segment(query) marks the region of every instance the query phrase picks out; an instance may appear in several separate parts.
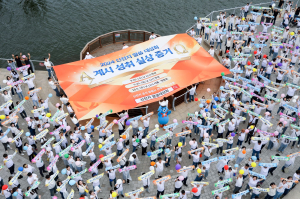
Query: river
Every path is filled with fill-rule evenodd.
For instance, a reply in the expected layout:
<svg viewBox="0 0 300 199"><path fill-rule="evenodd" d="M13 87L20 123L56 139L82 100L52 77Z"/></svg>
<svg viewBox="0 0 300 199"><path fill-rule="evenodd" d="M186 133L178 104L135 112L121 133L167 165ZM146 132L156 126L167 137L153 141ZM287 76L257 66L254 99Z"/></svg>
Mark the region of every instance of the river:
<svg viewBox="0 0 300 199"><path fill-rule="evenodd" d="M195 21L193 20L194 16L203 17L215 10L237 7L245 5L248 1L242 0L135 0L110 0L106 1L96 0L0 0L0 45L0 58L10 58L12 54L18 54L21 52L24 54L31 53L31 58L37 60L43 60L50 52L52 62L56 65L75 61L79 60L79 54L81 50L87 42L100 35L111 31L127 29L135 29L153 31L161 35L166 35L185 32ZM260 0L253 0L252 3L260 3ZM5 67L4 62L1 62L1 67ZM45 67L36 66L38 70Z"/></svg>

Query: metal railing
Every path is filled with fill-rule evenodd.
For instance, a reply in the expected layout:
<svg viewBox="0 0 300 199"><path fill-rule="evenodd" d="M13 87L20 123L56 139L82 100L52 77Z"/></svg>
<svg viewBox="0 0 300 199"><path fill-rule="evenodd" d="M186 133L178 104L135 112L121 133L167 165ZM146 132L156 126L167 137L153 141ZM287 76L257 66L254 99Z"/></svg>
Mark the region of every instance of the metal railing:
<svg viewBox="0 0 300 199"><path fill-rule="evenodd" d="M189 90L186 91L178 96L174 96L172 103L172 108L175 112L176 108L174 108L183 102L188 103L188 99L187 101ZM181 90L174 94L175 95L183 91ZM200 83L198 83L194 85L197 87ZM194 95L197 95L196 90ZM176 102L176 100L177 100L179 99L181 100ZM183 95L183 99L181 98Z"/></svg>
<svg viewBox="0 0 300 199"><path fill-rule="evenodd" d="M130 29L126 30L120 30L111 32L101 35L94 39L88 42L84 47L80 53L80 60L81 60L86 56L87 52L91 53L96 50L105 46L108 45L121 42L139 42L137 43L143 42L150 39L149 38L151 34L152 33L147 31L141 30L133 30ZM155 34L158 38L160 35Z"/></svg>
<svg viewBox="0 0 300 199"><path fill-rule="evenodd" d="M190 91L188 90L186 91L182 94L178 96L173 98L172 104L172 108L175 112L176 108L174 108L178 105L182 103L182 101L180 102L179 100L179 104L176 105L176 100L182 98L180 97L184 96L183 101L183 102L188 103L187 100L187 93Z"/></svg>
<svg viewBox="0 0 300 199"><path fill-rule="evenodd" d="M132 108L133 109L145 109L145 112L147 115L148 111L148 106L144 106L146 107L142 107Z"/></svg>
<svg viewBox="0 0 300 199"><path fill-rule="evenodd" d="M36 71L35 67L34 62L43 63L44 61L37 60L33 60L29 59L29 61L33 71L34 72ZM51 70L51 76L53 80L53 81L57 82L57 80L58 80L54 71L55 70ZM5 61L11 60L13 59L0 58L0 60ZM49 60L49 61L52 67L53 66L54 66L53 62ZM59 84L59 86L61 91L63 91L63 90L60 86ZM12 63L15 65L16 68L15 62Z"/></svg>
<svg viewBox="0 0 300 199"><path fill-rule="evenodd" d="M240 16L240 9L244 7L245 5L244 6L231 8L225 9L214 11L213 11L206 16L202 18L209 18L212 23L213 20L217 20L217 15L218 16L220 12L225 12L225 10L227 14L230 14L226 16L228 16L232 14L235 14ZM251 4L249 9L251 9L251 6L258 6L266 4L270 4L273 2L266 2L262 3L256 4ZM189 32L192 28L196 27L197 23L197 21L194 25L189 28L186 32ZM215 16L216 18L214 18Z"/></svg>
<svg viewBox="0 0 300 199"><path fill-rule="evenodd" d="M37 60L33 60L29 59L30 64L33 70L34 73L36 69L35 68L34 62L43 63L44 61ZM0 58L0 60L5 61L14 60L12 59ZM53 67L55 65L50 61L48 62L50 62ZM16 68L15 62L12 63L15 65Z"/></svg>

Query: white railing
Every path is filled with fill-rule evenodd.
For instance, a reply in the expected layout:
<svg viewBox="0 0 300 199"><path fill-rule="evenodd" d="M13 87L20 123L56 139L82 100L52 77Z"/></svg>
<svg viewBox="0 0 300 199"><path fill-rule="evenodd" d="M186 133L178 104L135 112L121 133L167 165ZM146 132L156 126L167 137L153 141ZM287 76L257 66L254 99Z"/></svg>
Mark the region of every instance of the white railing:
<svg viewBox="0 0 300 199"><path fill-rule="evenodd" d="M226 10L227 14L233 14L240 15L240 9L245 6L244 4L244 6L231 8L225 9L214 11L213 11L206 16L202 18L209 18L210 20L211 21L216 20L218 19L213 17L215 13L215 17L217 17L218 16L220 12L225 12ZM250 5L250 10L251 8L251 6L258 6L266 4L270 4L269 5L273 2L263 2L265 3L253 4ZM194 25L189 28L186 32L189 32L192 28L196 27L197 23L194 24ZM228 11L233 11L229 13Z"/></svg>

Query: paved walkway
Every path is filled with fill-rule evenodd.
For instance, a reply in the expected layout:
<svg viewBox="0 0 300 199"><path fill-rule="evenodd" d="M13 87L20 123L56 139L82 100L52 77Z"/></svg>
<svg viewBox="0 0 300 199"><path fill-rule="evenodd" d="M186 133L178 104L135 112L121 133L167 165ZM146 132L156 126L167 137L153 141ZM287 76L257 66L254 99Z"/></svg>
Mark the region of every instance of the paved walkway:
<svg viewBox="0 0 300 199"><path fill-rule="evenodd" d="M136 179L142 174L140 173L149 171L150 162L149 157L143 156L141 154L141 148L137 152L140 161L137 165L137 169L131 172L131 176L133 180L130 185L124 184L124 193L140 188L142 186L141 182ZM199 109L199 102L192 102L187 104L183 103L176 107L176 111L171 111L170 120L177 119L179 124L174 133L179 133L184 126L181 121L186 119L188 113L193 113ZM216 189L213 184L218 181L219 176L216 169L216 163L212 163L207 181L211 183L202 189L201 199L211 199L212 197L211 191ZM272 181L278 184L281 177L286 177L292 175L300 164L300 159L296 157L295 166L290 168L288 173L282 173L280 169L284 164L284 162L280 162L278 169L274 172L274 176L268 176L262 187L267 188ZM37 70L35 84L43 88L39 93L39 97L46 98L50 92L55 96L54 91L48 86L47 79L47 72ZM176 171L173 156L172 157L170 167L164 169L163 175L171 175L172 179L165 183L165 194L173 193L174 189L174 179L179 176ZM211 93L218 90L219 84L215 84L213 80L209 80L200 85L197 90L197 97L205 96L205 98L210 98ZM107 176L105 175L101 180L101 187L103 192L98 194L98 198L108 198L109 192L112 188L109 185ZM46 180L40 176L37 170L36 171L41 183L38 193L42 196L43 199L51 199L48 189L44 185ZM276 154L276 148L268 152L265 146L260 156L261 162L270 163L270 156ZM26 153L24 156L18 155L14 158L15 166L16 169L24 164L24 163L34 165L29 162ZM187 151L191 149L188 144L183 150L183 158L182 165L188 166L192 164L192 160L188 159ZM275 125L267 131L272 132L276 129L276 124L279 119L279 115L276 114L279 105L276 105L273 111L274 120L273 118L271 122ZM190 183L196 177L196 172L189 172L188 177L188 187L183 187L186 191L191 191L192 187ZM3 179L5 184L9 183L7 178L11 175L5 167L0 171L0 175ZM50 98L50 109L54 114L55 110L55 104L60 101L55 97ZM156 195L156 187L151 184L150 187L150 194L146 193L140 194L143 196L152 196ZM300 150L297 148L292 149L289 145L281 155L287 155ZM150 130L154 129L155 124L157 124L157 115L152 115L150 125ZM231 198L232 190L234 187L235 180L231 185L231 190L224 192L223 197ZM25 177L19 181L24 192L28 184ZM20 119L19 122L21 128L26 132L27 130L26 120ZM0 79L3 80L8 73L6 70L0 69ZM62 160L58 160L57 167L61 170L65 167ZM294 195L298 193L295 188L287 198L299 198ZM30 99L25 105L28 114L32 106ZM77 189L68 185L67 190L75 189L75 198L79 198ZM91 173L85 173L82 177L85 181L91 177ZM171 144L174 146L179 142L178 138L174 137ZM59 174L59 179L63 180L66 179L66 175ZM117 138L118 133L117 128L115 125L113 129ZM1 161L2 163L3 146L0 144L1 156ZM48 166L48 162L44 154L43 159L47 167ZM246 128L246 124L241 124L238 129ZM100 153L99 150L95 147L95 152L98 157ZM160 130L158 136L163 135L166 131ZM97 147L98 143L97 138L92 138ZM18 96L16 94L13 98L14 102L18 100ZM279 94L288 92L285 87ZM239 165L242 166L248 162L246 159ZM257 167L253 170L259 173L261 169ZM245 181L242 191L245 189L248 180ZM229 165L233 166L236 161L230 161ZM69 118L67 123L73 127L72 123ZM248 148L253 147L253 145L243 144ZM122 174L117 174L117 179L122 178ZM193 138L199 139L199 136L192 134ZM247 159L251 156L251 152L247 152ZM26 86L22 85L22 89L27 92ZM4 102L2 97L0 97L0 105ZM26 140L25 133L23 136L23 144ZM210 93L205 90L208 88L212 89ZM89 163L89 158L85 158L83 159ZM235 137L234 146L236 146L237 137L236 139ZM13 154L13 150L9 150L9 154ZM100 173L104 172L104 168L98 172ZM263 198L265 194L262 193L260 198ZM290 127L286 132L290 134ZM187 138L186 142L190 142L190 138ZM114 146L112 151L116 151L116 147ZM258 123L258 129L261 125L261 122ZM212 158L217 157L215 152ZM272 80L274 81L276 77L272 76ZM93 185L89 184L89 188L91 189ZM62 197L58 194L56 194L58 198ZM191 198L191 194L189 194L187 198ZM250 198L249 194L248 196L242 198ZM212 134L217 134L214 130ZM39 148L41 143L37 143ZM14 148L14 144L10 145ZM202 157L200 161L204 161ZM154 180L153 176L150 180ZM139 126L142 126L141 121ZM282 20L279 18L278 22ZM99 123L99 120L95 121ZM4 198L2 195L0 198Z"/></svg>

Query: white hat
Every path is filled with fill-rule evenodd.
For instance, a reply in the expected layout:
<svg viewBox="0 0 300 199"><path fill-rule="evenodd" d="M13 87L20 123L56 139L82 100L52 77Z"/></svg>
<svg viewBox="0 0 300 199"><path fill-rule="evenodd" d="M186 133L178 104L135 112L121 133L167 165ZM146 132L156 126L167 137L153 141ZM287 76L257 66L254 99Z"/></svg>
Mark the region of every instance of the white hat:
<svg viewBox="0 0 300 199"><path fill-rule="evenodd" d="M168 104L168 100L160 102L159 101L160 106L167 106Z"/></svg>
<svg viewBox="0 0 300 199"><path fill-rule="evenodd" d="M98 143L102 143L103 141L103 139L101 137L98 141L100 142Z"/></svg>
<svg viewBox="0 0 300 199"><path fill-rule="evenodd" d="M120 179L118 179L116 183L117 184L122 184L122 180Z"/></svg>
<svg viewBox="0 0 300 199"><path fill-rule="evenodd" d="M87 56L89 53L90 52L87 52Z"/></svg>
<svg viewBox="0 0 300 199"><path fill-rule="evenodd" d="M87 155L86 152L82 152L82 155L85 156Z"/></svg>

